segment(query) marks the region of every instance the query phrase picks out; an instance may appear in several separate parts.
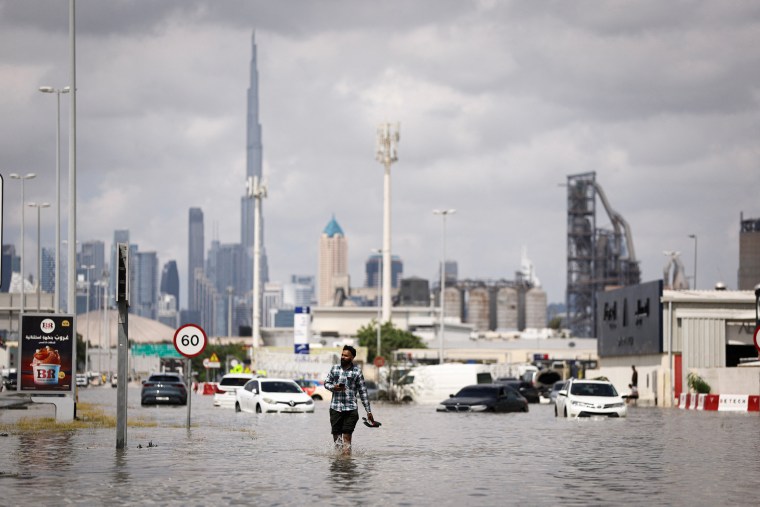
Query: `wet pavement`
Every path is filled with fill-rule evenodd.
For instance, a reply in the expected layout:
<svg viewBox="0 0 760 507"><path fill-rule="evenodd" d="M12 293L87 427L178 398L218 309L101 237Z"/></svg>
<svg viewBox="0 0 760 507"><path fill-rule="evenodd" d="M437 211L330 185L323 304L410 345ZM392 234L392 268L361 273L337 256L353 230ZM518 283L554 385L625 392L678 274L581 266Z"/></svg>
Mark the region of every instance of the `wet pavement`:
<svg viewBox="0 0 760 507"><path fill-rule="evenodd" d="M271 505L555 505L653 505L754 505L760 480L760 415L633 407L627 419L556 420L551 405L531 405L528 414L465 414L437 413L434 406L375 404L373 412L383 427L371 430L360 423L354 436L354 452L348 459L335 452L330 442L328 402L318 402L315 414L250 414L212 407L211 396L194 395L192 405L192 428L185 428L186 407L140 407L138 387L129 387L129 417L157 423L155 427L128 427L127 449L116 451L116 429L79 430L64 432L15 433L0 437L0 505L85 505L199 505L242 504ZM80 401L98 404L115 415L116 390L104 386L80 390ZM36 406L28 410L0 410L0 424L24 417L53 416L52 406Z"/></svg>

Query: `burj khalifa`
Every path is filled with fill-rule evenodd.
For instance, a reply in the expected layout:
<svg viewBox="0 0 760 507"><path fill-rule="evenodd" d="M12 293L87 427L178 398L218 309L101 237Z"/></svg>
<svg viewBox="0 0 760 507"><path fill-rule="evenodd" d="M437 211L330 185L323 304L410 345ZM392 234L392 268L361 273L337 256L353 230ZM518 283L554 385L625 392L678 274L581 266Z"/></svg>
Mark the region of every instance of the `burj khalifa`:
<svg viewBox="0 0 760 507"><path fill-rule="evenodd" d="M259 98L257 60L257 50L254 31L252 35L252 55L250 65L250 82L247 94L247 140L246 144L247 156L247 163L246 180L255 175L261 182L262 174L262 131L259 119ZM254 200L244 195L241 199L241 243L246 252L247 258L245 263L244 278L246 282L246 290L250 291L253 285L254 223ZM261 220L261 279L263 283L269 281L268 266L264 237L264 219L262 215Z"/></svg>

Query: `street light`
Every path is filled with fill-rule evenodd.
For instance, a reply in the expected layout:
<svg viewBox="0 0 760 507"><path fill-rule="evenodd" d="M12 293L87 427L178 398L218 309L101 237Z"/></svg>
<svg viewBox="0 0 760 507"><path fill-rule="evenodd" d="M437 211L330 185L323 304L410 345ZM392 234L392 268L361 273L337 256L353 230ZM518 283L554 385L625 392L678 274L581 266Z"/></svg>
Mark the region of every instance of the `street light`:
<svg viewBox="0 0 760 507"><path fill-rule="evenodd" d="M70 88L67 86L61 89L57 89L49 86L40 86L39 91L43 93L55 93L57 100L56 133L56 180L55 184L56 190L56 213L55 262L54 295L54 313L58 313L60 309L60 241L61 214L60 195L60 95L69 92Z"/></svg>
<svg viewBox="0 0 760 507"><path fill-rule="evenodd" d="M89 357L89 352L90 330L89 328L90 318L90 271L97 267L94 265L86 265L81 268L86 270L86 282L87 286L86 297L86 308L87 312L86 327L86 338L85 345L86 349L85 356L85 374L89 376L89 369L88 365Z"/></svg>
<svg viewBox="0 0 760 507"><path fill-rule="evenodd" d="M41 284L41 237L40 233L41 225L41 209L50 206L50 203L36 203L32 202L27 204L30 207L37 208L37 277L36 281L37 289L37 312L40 313Z"/></svg>
<svg viewBox="0 0 760 507"><path fill-rule="evenodd" d="M697 235L695 234L690 234L689 237L690 238L694 239L694 273L693 277L694 283L694 288L696 291L697 287Z"/></svg>
<svg viewBox="0 0 760 507"><path fill-rule="evenodd" d="M21 181L21 259L20 263L21 279L21 294L20 313L23 314L25 307L25 290L24 259L25 253L24 244L25 246L24 235L25 223L24 218L25 180L36 178L36 173L28 173L25 175L21 175L14 173L9 175L13 179L17 179Z"/></svg>
<svg viewBox="0 0 760 507"><path fill-rule="evenodd" d="M444 364L444 307L445 285L446 246L446 218L449 214L453 214L457 211L455 209L439 210L433 210L433 214L442 216L442 257L441 268L440 291L440 339L439 344L440 348L439 355L440 359L439 360L440 364Z"/></svg>

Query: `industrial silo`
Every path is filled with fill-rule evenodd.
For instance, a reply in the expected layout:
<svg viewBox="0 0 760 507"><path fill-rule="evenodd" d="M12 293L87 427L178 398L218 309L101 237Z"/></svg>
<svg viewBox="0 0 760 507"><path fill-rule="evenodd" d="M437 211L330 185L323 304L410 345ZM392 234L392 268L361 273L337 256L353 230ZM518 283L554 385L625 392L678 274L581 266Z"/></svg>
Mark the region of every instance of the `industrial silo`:
<svg viewBox="0 0 760 507"><path fill-rule="evenodd" d="M546 314L547 316L547 296L545 291L537 287L535 287L528 290L525 296L525 328L545 328L547 325Z"/></svg>
<svg viewBox="0 0 760 507"><path fill-rule="evenodd" d="M446 287L444 297L445 302L444 307L445 317L447 322L451 319L457 319L460 323L462 320L462 297L460 289L456 287Z"/></svg>
<svg viewBox="0 0 760 507"><path fill-rule="evenodd" d="M476 331L485 331L489 330L489 293L487 288L483 287L477 287L469 291L467 302L467 322L473 325Z"/></svg>
<svg viewBox="0 0 760 507"><path fill-rule="evenodd" d="M496 312L496 328L499 330L514 330L518 329L518 295L516 289L509 287L502 287L497 291Z"/></svg>

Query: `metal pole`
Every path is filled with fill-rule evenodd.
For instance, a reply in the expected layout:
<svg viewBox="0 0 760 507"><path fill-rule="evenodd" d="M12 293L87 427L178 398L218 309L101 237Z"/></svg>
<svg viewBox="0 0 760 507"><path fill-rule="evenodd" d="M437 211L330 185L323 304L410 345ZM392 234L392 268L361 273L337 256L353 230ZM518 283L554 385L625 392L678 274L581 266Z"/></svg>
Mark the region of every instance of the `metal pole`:
<svg viewBox="0 0 760 507"><path fill-rule="evenodd" d="M25 180L36 178L36 173L28 173L24 175L13 173L9 175L11 178L20 180L21 184L21 229L20 233L21 237L21 257L20 262L21 290L20 314L24 314L25 308L25 277L24 273L25 269L25 264L24 260L25 256L25 215L24 211L25 191Z"/></svg>
<svg viewBox="0 0 760 507"><path fill-rule="evenodd" d="M56 129L56 180L55 184L56 188L56 218L55 241L55 258L54 281L54 313L60 313L60 307L60 240L61 242L60 232L61 208L60 204L61 200L60 195L60 105L60 91L56 92L57 104Z"/></svg>
<svg viewBox="0 0 760 507"><path fill-rule="evenodd" d="M380 264L378 267L378 275L380 278L377 282L378 291L377 298L378 298L377 307L378 311L377 328L376 349L377 351L376 356L381 356L381 291L380 293L382 282L382 255L377 257Z"/></svg>
<svg viewBox="0 0 760 507"><path fill-rule="evenodd" d="M186 424L186 428L190 430L191 424L191 410L192 390L191 386L192 380L192 374L191 370L192 366L191 358L187 357L186 360L186 379L187 403Z"/></svg>
<svg viewBox="0 0 760 507"><path fill-rule="evenodd" d="M76 86L76 48L75 25L75 0L70 0L69 5L70 67L71 76L70 91L70 121L69 144L69 174L68 197L69 201L68 220L68 242L67 277L68 281L67 292L67 309L69 314L76 316L76 97L77 93Z"/></svg>
<svg viewBox="0 0 760 507"><path fill-rule="evenodd" d="M117 449L124 449L126 445L127 435L127 412L128 358L128 305L126 300L122 298L118 302L118 345L117 410L117 438L116 445Z"/></svg>
<svg viewBox="0 0 760 507"><path fill-rule="evenodd" d="M41 211L42 205L36 205L37 209L37 278L36 282L37 288L37 312L40 313L41 307L40 301L41 295L41 285L40 281L41 267Z"/></svg>
<svg viewBox="0 0 760 507"><path fill-rule="evenodd" d="M696 234L692 234L688 236L693 239L694 239L694 271L693 269L694 274L693 275L694 285L693 289L696 290L697 288L697 249L698 243L697 236Z"/></svg>
<svg viewBox="0 0 760 507"><path fill-rule="evenodd" d="M445 229L446 215L445 211L442 215L442 257L441 266L440 289L440 339L439 344L440 348L439 355L439 364L444 364L444 355L445 315L445 275L446 253L446 231Z"/></svg>
<svg viewBox="0 0 760 507"><path fill-rule="evenodd" d="M85 345L86 349L85 358L85 374L87 375L89 370L88 366L89 354L90 328L89 330L90 320L90 270L94 268L94 265L90 265L85 267L86 271L86 281L87 285L86 300L87 317L86 322L86 338Z"/></svg>
<svg viewBox="0 0 760 507"><path fill-rule="evenodd" d="M456 209L447 209L445 210L433 210L434 214L442 216L442 251L440 287L440 320L439 359L439 363L444 364L444 346L445 324L445 279L446 275L445 271L446 261L446 219L447 215L455 213Z"/></svg>
<svg viewBox="0 0 760 507"><path fill-rule="evenodd" d="M232 295L233 291L232 287L227 287L228 297L228 329L227 336L230 337L232 336L231 332L232 324Z"/></svg>
<svg viewBox="0 0 760 507"><path fill-rule="evenodd" d="M754 287L754 291L756 299L756 303L755 307L756 311L756 327L760 327L760 284L758 284Z"/></svg>

